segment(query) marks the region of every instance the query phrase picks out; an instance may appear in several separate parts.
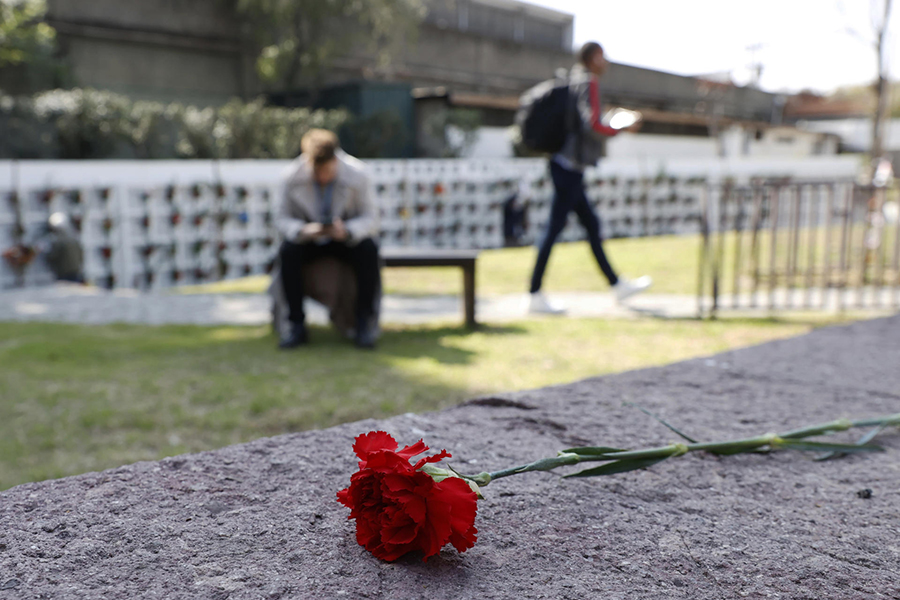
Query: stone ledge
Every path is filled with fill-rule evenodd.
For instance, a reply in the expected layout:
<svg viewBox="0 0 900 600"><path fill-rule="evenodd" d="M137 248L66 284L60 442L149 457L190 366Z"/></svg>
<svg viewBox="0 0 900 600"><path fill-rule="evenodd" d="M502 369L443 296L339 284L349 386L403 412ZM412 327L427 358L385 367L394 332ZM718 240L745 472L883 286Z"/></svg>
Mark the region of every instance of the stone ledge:
<svg viewBox="0 0 900 600"><path fill-rule="evenodd" d="M900 548L895 540L900 508L900 438L892 431L879 438L887 453L820 463L795 453L722 457L695 454L641 471L604 478L562 481L554 474L534 473L494 482L478 505L479 543L463 555L449 547L425 563L413 556L387 565L356 545L353 524L334 496L356 468L351 446L354 435L379 427L405 444L423 437L432 448L451 450L455 466L473 472L502 468L587 442L633 447L669 443L673 434L622 401L636 401L702 439L751 435L844 416L872 416L900 411L900 316L814 332L810 335L677 364L474 401L442 412L349 424L63 479L22 485L0 494L0 600L27 598L543 598L872 598L900 596ZM862 488L874 491L870 500L856 495Z"/></svg>

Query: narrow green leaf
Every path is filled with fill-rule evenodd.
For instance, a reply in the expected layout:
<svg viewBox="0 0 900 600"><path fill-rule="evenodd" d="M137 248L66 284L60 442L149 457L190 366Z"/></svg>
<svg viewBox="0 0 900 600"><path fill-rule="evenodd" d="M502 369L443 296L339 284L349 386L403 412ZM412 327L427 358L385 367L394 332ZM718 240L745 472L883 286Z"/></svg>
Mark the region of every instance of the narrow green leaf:
<svg viewBox="0 0 900 600"><path fill-rule="evenodd" d="M856 445L862 445L867 444L885 429L886 425L881 425L874 428L861 437L856 443ZM823 461L841 457L846 455L846 453L836 451L832 451L815 458L816 461Z"/></svg>
<svg viewBox="0 0 900 600"><path fill-rule="evenodd" d="M847 453L870 452L884 451L882 447L869 444L860 445L817 442L802 440L787 439L778 443L778 447L787 448L797 450L820 451L826 451Z"/></svg>
<svg viewBox="0 0 900 600"><path fill-rule="evenodd" d="M643 412L653 418L666 427L682 438L691 443L699 443L698 441L692 438L675 427L657 415L637 404L630 402L623 403L628 406L632 406Z"/></svg>
<svg viewBox="0 0 900 600"><path fill-rule="evenodd" d="M757 448L744 448L738 447L733 449L711 450L706 451L715 455L726 456L735 455L743 453L768 453L769 450Z"/></svg>
<svg viewBox="0 0 900 600"><path fill-rule="evenodd" d="M563 450L562 453L571 453L589 456L596 456L626 451L624 449L608 447L576 447Z"/></svg>
<svg viewBox="0 0 900 600"><path fill-rule="evenodd" d="M642 469L651 466L670 457L662 457L664 458L644 459L631 459L614 461L603 465L564 476L565 478L580 477L586 477L617 474Z"/></svg>

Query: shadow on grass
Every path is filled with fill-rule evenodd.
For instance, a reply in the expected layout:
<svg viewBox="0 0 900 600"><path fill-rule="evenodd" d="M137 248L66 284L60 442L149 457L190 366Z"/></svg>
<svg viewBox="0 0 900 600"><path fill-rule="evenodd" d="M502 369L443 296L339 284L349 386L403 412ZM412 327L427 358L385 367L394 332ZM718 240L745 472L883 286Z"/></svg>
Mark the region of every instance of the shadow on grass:
<svg viewBox="0 0 900 600"><path fill-rule="evenodd" d="M469 329L462 326L427 327L398 330L386 330L375 353L381 355L402 358L417 358L426 356L443 364L453 364L462 365L472 363L477 357L477 353L445 344L447 339L475 336L497 336L524 335L528 333L524 327L512 325L496 326L481 325L474 329Z"/></svg>
<svg viewBox="0 0 900 600"><path fill-rule="evenodd" d="M269 327L138 326L134 325L83 326L42 323L0 323L0 490L27 481L57 477L188 452L212 449L261 437L404 413L438 410L488 390L530 388L698 356L805 332L808 328L843 322L810 316L797 320L792 316L705 322L687 319L669 324L658 319L531 321L470 331L460 326L388 327L376 351L361 351L329 328L312 328L312 344L290 352L280 351Z"/></svg>
<svg viewBox="0 0 900 600"><path fill-rule="evenodd" d="M476 361L479 353L453 346L448 340L476 335L500 336L525 334L524 327L484 327L472 332L462 327L421 327L386 330L376 351L361 351L329 328L311 328L311 345L289 352L277 349L277 340L268 327L208 327L178 326L150 327L131 325L86 326L39 323L0 323L0 360L5 375L0 378L0 490L24 482L63 476L187 452L210 449L271 435L320 428L357 420L441 409L465 399L472 393L465 383L438 379L430 374L443 365L468 365Z"/></svg>

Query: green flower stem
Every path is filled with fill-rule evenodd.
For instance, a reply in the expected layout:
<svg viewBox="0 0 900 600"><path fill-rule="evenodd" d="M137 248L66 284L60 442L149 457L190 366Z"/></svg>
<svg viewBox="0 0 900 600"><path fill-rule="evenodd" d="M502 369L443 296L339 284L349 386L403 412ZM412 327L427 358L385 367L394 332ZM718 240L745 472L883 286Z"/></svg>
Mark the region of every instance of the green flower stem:
<svg viewBox="0 0 900 600"><path fill-rule="evenodd" d="M665 446L638 450L614 450L606 448L575 448L561 452L555 457L541 459L531 463L490 473L485 472L472 476L463 476L482 487L494 480L526 472L541 471L549 471L562 466L569 466L583 462L638 461L663 460L696 451L704 451L721 454L732 454L755 451L761 449L777 449L783 445L789 447L788 440L796 440L813 436L825 435L858 427L877 427L900 426L900 413L871 419L854 420L842 419L789 431L781 434L769 433L755 437L715 442L705 442L686 444L676 443Z"/></svg>
<svg viewBox="0 0 900 600"><path fill-rule="evenodd" d="M723 452L746 451L772 445L777 437L773 433L753 438L734 440L723 442L714 442L691 444L682 444L678 443L665 446L638 450L614 452L599 454L579 454L575 452L563 452L557 457L541 459L532 463L487 474L488 482L505 477L526 472L551 470L561 466L572 465L582 462L593 462L617 460L639 460L672 458L693 451L716 451ZM473 478L477 481L481 474Z"/></svg>
<svg viewBox="0 0 900 600"><path fill-rule="evenodd" d="M786 439L796 439L848 430L852 428L880 426L885 427L885 426L900 425L900 413L892 415L870 419L856 420L840 419L826 423L807 427L779 434L779 437Z"/></svg>
<svg viewBox="0 0 900 600"><path fill-rule="evenodd" d="M783 433L780 437L787 439L799 439L812 436L829 434L831 433L848 430L855 426L852 421L845 419L840 419L826 423L798 429Z"/></svg>
<svg viewBox="0 0 900 600"><path fill-rule="evenodd" d="M578 464L584 458L572 453L561 453L558 457L546 458L521 466L506 469L492 473L483 473L472 478L478 482L477 478L483 475L487 475L488 481L501 478L520 473L535 471L546 471L554 469L561 466ZM482 484L478 485L487 485L487 483Z"/></svg>
<svg viewBox="0 0 900 600"><path fill-rule="evenodd" d="M851 421L853 427L872 427L879 426L883 427L894 426L900 426L900 413L899 413L885 417L877 418Z"/></svg>

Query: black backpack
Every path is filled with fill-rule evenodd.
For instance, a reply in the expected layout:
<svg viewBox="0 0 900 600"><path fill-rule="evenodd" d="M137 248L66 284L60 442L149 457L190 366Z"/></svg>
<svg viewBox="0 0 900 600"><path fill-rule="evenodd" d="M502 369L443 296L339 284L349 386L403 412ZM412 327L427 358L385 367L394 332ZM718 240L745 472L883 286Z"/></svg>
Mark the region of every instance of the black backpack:
<svg viewBox="0 0 900 600"><path fill-rule="evenodd" d="M569 82L567 78L555 78L541 83L528 90L520 97L519 106L515 119L521 135L521 144L530 150L545 153L556 153L562 149L568 132L572 129L569 119Z"/></svg>

